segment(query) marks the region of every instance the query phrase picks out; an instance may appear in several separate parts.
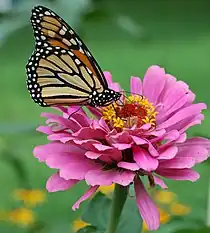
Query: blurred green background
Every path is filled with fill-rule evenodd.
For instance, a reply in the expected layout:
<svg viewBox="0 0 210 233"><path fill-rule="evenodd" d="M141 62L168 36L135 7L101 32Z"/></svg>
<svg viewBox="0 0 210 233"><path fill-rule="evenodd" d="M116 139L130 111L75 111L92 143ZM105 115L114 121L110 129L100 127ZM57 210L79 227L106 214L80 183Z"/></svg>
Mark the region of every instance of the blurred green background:
<svg viewBox="0 0 210 233"><path fill-rule="evenodd" d="M21 207L22 203L13 198L14 191L21 188L30 189L39 189L45 191L45 183L48 177L53 171L37 161L32 154L33 148L37 145L47 143L46 137L35 131L36 127L44 122L39 116L43 109L35 104L31 100L26 87L25 65L33 50L34 44L32 29L29 22L31 8L38 4L46 5L60 14L76 30L92 52L103 69L112 72L114 81L120 82L124 89L129 90L129 79L131 75L142 77L149 66L155 64L161 65L169 73L186 82L197 95L196 101L201 101L210 105L210 10L210 2L206 0L195 1L161 0L57 0L51 1L13 0L0 0L0 97L2 105L0 119L0 201L0 233L32 232L50 233L71 232L71 222L81 214L81 210L72 213L71 206L83 192L86 184L81 184L69 191L50 194L46 194L46 201L33 209L37 224L28 227L23 227L4 219L5 211L10 213L13 209ZM180 202L188 206L192 209L189 215L178 217L161 227L159 232L173 232L181 228L195 228L206 225L208 186L210 174L210 165L206 163L195 168L201 173L201 179L193 184L189 182L167 182L171 191L177 193ZM210 111L206 110L204 123L189 131L188 135L210 136ZM43 111L50 111L48 108ZM189 230L185 232L193 232Z"/></svg>

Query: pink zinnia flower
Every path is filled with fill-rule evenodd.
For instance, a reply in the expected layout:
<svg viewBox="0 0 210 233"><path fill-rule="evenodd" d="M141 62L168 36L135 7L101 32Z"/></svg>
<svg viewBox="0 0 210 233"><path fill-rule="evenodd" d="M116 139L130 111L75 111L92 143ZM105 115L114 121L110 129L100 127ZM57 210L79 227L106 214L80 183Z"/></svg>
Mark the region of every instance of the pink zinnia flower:
<svg viewBox="0 0 210 233"><path fill-rule="evenodd" d="M107 186L116 183L126 187L134 182L136 202L142 217L150 230L158 229L160 222L158 209L148 194L141 180L141 176L147 176L151 187L157 185L167 188L161 177L177 180L184 180L195 181L199 178L199 174L190 168L207 159L210 148L210 140L200 137L186 139L186 130L192 126L201 123L204 117L201 111L207 107L204 103L192 104L196 96L183 81L177 81L175 77L165 73L164 69L157 66L151 66L146 73L143 81L136 77L131 77L131 96L123 97L121 105L114 104L100 109L89 108L92 117L81 109L68 118L79 107L56 107L62 112L62 116L50 113L43 113L42 116L48 118L46 126L41 126L37 130L48 135L49 144L38 146L34 149L34 155L39 161L44 162L51 168L57 169L56 173L50 177L47 183L48 191L53 192L68 189L80 181L85 180L90 187L87 191L73 206L73 210L77 209L81 203L95 193L100 185ZM112 82L110 73L104 72L110 88L120 91L119 85Z"/></svg>

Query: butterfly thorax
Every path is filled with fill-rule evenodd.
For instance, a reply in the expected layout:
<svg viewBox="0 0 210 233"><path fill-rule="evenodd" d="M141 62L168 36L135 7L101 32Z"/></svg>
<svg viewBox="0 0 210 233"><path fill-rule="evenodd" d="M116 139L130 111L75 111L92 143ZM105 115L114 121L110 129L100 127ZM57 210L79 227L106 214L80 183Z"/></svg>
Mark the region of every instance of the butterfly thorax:
<svg viewBox="0 0 210 233"><path fill-rule="evenodd" d="M121 93L115 91L110 89L107 89L102 92L98 93L95 89L89 97L89 105L93 107L98 107L108 105L113 102L119 100L121 96Z"/></svg>

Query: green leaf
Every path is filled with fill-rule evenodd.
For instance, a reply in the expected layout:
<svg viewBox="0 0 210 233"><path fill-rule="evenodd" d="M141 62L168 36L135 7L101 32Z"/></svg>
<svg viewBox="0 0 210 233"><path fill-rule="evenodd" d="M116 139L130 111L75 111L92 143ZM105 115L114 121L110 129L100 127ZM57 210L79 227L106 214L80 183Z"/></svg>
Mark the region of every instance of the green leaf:
<svg viewBox="0 0 210 233"><path fill-rule="evenodd" d="M111 203L112 201L103 194L101 193L97 193L95 197L90 201L85 211L82 216L82 220L91 224L91 225L96 227L101 230L106 230L107 228L108 223L110 214ZM117 229L117 233L126 233L130 231L133 233L137 233L141 232L142 226L142 220L139 214L138 208L137 208L135 200L131 198L127 198L126 202L121 215L119 224Z"/></svg>
<svg viewBox="0 0 210 233"><path fill-rule="evenodd" d="M83 228L76 232L79 233L103 233L103 231L99 231L95 228L97 227L89 226L87 226Z"/></svg>
<svg viewBox="0 0 210 233"><path fill-rule="evenodd" d="M87 207L81 217L83 221L87 222L101 230L105 230L107 228L109 213L111 205L111 200L105 196L105 195L99 192L95 195L95 196L89 203Z"/></svg>
<svg viewBox="0 0 210 233"><path fill-rule="evenodd" d="M137 209L135 198L132 198L128 197L125 204L120 220L120 222L117 229L117 233L126 233L130 232L135 233L140 233L142 228L142 224L143 222L141 217L140 216L138 208Z"/></svg>

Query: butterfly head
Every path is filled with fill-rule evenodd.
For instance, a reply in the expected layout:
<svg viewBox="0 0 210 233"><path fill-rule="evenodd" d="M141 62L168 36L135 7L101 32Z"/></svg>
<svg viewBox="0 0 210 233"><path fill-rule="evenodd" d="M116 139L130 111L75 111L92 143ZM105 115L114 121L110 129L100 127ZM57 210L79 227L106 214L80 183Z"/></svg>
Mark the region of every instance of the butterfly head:
<svg viewBox="0 0 210 233"><path fill-rule="evenodd" d="M90 98L89 105L93 107L100 107L108 105L120 99L121 95L121 93L110 89L107 89L100 93L94 90L90 96Z"/></svg>

